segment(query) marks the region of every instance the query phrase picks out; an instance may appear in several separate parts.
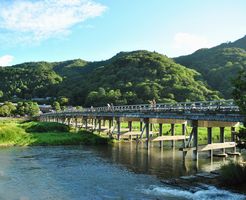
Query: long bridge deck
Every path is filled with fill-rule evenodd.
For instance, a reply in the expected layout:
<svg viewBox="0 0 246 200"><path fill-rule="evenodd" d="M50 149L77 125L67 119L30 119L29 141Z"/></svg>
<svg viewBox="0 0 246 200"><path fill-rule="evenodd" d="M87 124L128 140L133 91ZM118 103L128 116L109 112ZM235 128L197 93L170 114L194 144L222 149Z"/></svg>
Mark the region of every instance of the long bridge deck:
<svg viewBox="0 0 246 200"><path fill-rule="evenodd" d="M231 122L243 122L246 116L240 114L239 108L235 105L234 101L230 100L223 101L215 101L193 102L185 102L170 104L160 104L152 105L148 104L132 105L112 106L84 108L85 109L79 110L73 109L60 112L47 113L40 116L59 116L63 117L68 116L80 117L83 116L90 117L94 116L101 117L114 117L137 118L150 118L171 119L194 120L220 121Z"/></svg>
<svg viewBox="0 0 246 200"><path fill-rule="evenodd" d="M182 149L184 157L187 151L192 150L195 159L198 160L198 152L203 151L208 151L211 157L213 154L213 150L221 149L222 153L221 155L225 155L225 149L229 148L233 150L229 154L236 154L236 145L234 136L235 132L235 127L245 120L246 116L241 114L238 107L232 100L227 100L223 101L190 102L184 102L172 104L153 104L131 105L114 106L110 105L103 107L96 107L84 108L81 110L72 109L60 112L53 112L40 115L40 121L54 121L70 125L74 125L78 129L78 124L87 129L100 130L107 131L111 137L115 132L118 139L128 137L132 140L133 136L138 141L143 138L146 142L146 147L149 148L149 142L151 141L160 143L160 148L163 144L163 141L171 141L173 146L175 146L175 141L179 140L183 141ZM207 127L207 145L204 147L198 145L198 141L199 127ZM213 143L212 138L212 128L219 127L220 129L220 143ZM226 143L224 133L224 127L231 127L231 132L232 136L231 143ZM171 124L170 135L168 136L163 136L162 129L163 124ZM158 133L158 138L150 138L150 135L153 135L152 130L152 124L159 124ZM140 129L138 133L132 131L132 122L135 121L140 122ZM182 135L175 135L175 124L182 124ZM123 133L121 127L121 122L124 121L128 122L128 133ZM188 134L186 127L188 122L191 126L193 130ZM108 129L105 128L105 121L108 121ZM102 127L102 121L103 122L104 130Z"/></svg>

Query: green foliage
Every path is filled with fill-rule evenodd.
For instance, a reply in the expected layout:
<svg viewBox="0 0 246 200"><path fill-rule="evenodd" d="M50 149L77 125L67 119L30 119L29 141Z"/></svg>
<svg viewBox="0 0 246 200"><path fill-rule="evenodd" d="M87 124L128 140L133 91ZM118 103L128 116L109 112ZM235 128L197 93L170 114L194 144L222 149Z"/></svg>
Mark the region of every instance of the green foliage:
<svg viewBox="0 0 246 200"><path fill-rule="evenodd" d="M19 102L17 103L17 107L16 114L17 114L21 116L25 116L26 115L31 116L35 116L39 114L40 110L38 104L35 102Z"/></svg>
<svg viewBox="0 0 246 200"><path fill-rule="evenodd" d="M16 145L20 146L35 145L40 145L44 146L51 145L78 145L82 144L89 145L104 145L109 143L109 139L96 135L90 132L85 131L81 131L78 133L74 133L68 132L67 126L64 128L65 125L55 123L31 122L27 122L21 123L21 121L11 120L0 120L0 146L11 146ZM45 127L49 127L45 131ZM60 132L63 128L64 132Z"/></svg>
<svg viewBox="0 0 246 200"><path fill-rule="evenodd" d="M56 100L53 104L53 109L58 112L61 111L60 103L57 101Z"/></svg>
<svg viewBox="0 0 246 200"><path fill-rule="evenodd" d="M243 184L246 182L246 165L245 165L238 163L232 163L232 162L228 164L221 167L221 181L224 185L228 184L233 186Z"/></svg>
<svg viewBox="0 0 246 200"><path fill-rule="evenodd" d="M86 81L81 89L79 93L88 94L85 99L81 98L81 101L87 106L107 105L107 103L120 104L127 104L148 103L148 100L154 99L158 102L189 101L193 101L218 99L218 93L209 90L206 86L200 79L200 74L193 70L188 69L182 66L177 64L167 57L157 53L153 53L146 51L134 51L136 52L122 53L118 54L107 62L103 67L98 68L90 73L85 77Z"/></svg>
<svg viewBox="0 0 246 200"><path fill-rule="evenodd" d="M22 126L26 131L27 132L39 133L50 132L69 132L69 127L66 125L54 122L30 122L22 124Z"/></svg>
<svg viewBox="0 0 246 200"><path fill-rule="evenodd" d="M246 70L246 35L245 37L232 43L228 43L222 44L213 48L207 49L201 49L190 55L186 56L182 56L174 59L175 61L183 65L196 70L202 74L203 78L208 84L212 88L219 91L225 98L232 98L232 93L233 87L232 80L237 76L238 72Z"/></svg>
<svg viewBox="0 0 246 200"><path fill-rule="evenodd" d="M237 78L234 79L233 84L234 84L233 97L236 102L240 108L241 111L246 114L246 71L242 71L238 74Z"/></svg>
<svg viewBox="0 0 246 200"><path fill-rule="evenodd" d="M4 104L0 106L0 116L5 117L10 117L12 114L13 116L16 110L16 107L13 103L9 102L5 102Z"/></svg>
<svg viewBox="0 0 246 200"><path fill-rule="evenodd" d="M0 70L0 89L4 94L3 98L8 99L30 99L36 97L52 97L57 100L62 108L68 104L87 106L104 106L113 103L114 105L127 104L148 103L148 100L154 99L159 103L163 102L186 101L215 100L219 98L218 92L211 91L203 81L200 74L194 70L189 69L176 63L171 59L163 55L154 52L142 51L136 51L132 52L122 52L108 60L100 62L86 62L82 60L76 60L52 63L43 62L31 63L26 63L10 67L6 67Z"/></svg>
<svg viewBox="0 0 246 200"><path fill-rule="evenodd" d="M19 127L18 127L13 123L9 123L7 124L0 124L0 144L13 144L13 145L17 143L21 142L22 138L26 138L27 136L27 135L23 129Z"/></svg>

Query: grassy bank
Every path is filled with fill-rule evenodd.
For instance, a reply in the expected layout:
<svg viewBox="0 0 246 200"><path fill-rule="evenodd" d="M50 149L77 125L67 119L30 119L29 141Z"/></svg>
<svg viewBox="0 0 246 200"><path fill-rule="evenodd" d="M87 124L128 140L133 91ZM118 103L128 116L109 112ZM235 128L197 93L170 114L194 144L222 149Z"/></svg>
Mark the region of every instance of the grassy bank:
<svg viewBox="0 0 246 200"><path fill-rule="evenodd" d="M44 146L51 145L77 145L81 144L90 145L96 145L107 144L110 140L87 131L81 131L77 133L70 131L68 126L56 123L42 122L25 122L21 120L15 119L0 119L0 146L29 146L40 145Z"/></svg>

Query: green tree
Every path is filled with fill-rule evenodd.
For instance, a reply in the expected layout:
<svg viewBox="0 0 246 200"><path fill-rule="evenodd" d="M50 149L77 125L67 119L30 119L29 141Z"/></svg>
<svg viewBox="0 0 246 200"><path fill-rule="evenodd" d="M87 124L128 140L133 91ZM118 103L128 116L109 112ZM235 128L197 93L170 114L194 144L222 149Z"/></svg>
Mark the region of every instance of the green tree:
<svg viewBox="0 0 246 200"><path fill-rule="evenodd" d="M234 84L233 97L235 101L239 107L241 111L242 112L246 114L246 71L243 71L239 73L236 79L234 79L233 84Z"/></svg>
<svg viewBox="0 0 246 200"><path fill-rule="evenodd" d="M57 101L56 100L53 104L53 108L56 109L54 110L58 112L61 111L60 103Z"/></svg>
<svg viewBox="0 0 246 200"><path fill-rule="evenodd" d="M61 106L64 106L68 104L69 100L67 97L61 97L58 99L58 103L59 102Z"/></svg>

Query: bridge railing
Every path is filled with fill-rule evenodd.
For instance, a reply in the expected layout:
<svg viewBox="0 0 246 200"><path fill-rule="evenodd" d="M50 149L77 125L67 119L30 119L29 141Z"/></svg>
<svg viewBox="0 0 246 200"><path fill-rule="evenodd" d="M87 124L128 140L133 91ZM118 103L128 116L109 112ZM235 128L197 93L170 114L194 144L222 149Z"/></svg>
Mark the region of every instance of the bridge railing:
<svg viewBox="0 0 246 200"><path fill-rule="evenodd" d="M237 113L239 112L239 108L234 103L234 101L230 100L225 100L221 101L211 101L189 102L167 103L154 104L150 104L128 105L124 105L114 106L110 105L102 107L98 107L84 108L80 111L74 110L70 110L62 111L62 113L71 113L92 112L186 112L184 113L200 112L204 113L205 112L228 113Z"/></svg>

